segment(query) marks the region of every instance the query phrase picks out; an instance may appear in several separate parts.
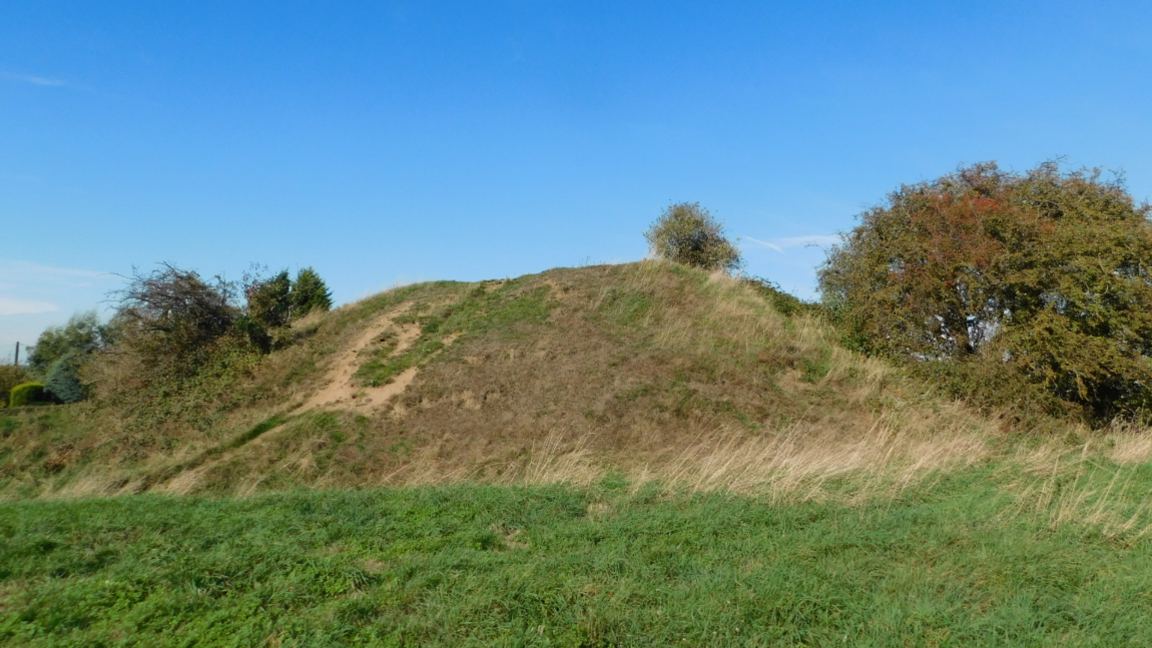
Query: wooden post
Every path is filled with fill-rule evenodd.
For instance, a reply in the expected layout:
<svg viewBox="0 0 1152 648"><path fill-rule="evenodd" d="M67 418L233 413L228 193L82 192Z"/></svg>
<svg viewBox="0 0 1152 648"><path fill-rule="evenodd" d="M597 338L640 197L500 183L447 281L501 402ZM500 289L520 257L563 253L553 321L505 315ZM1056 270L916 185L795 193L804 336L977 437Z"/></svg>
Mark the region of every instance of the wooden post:
<svg viewBox="0 0 1152 648"><path fill-rule="evenodd" d="M18 342L16 343L15 358L14 365L18 367L19 365L19 359L20 343Z"/></svg>

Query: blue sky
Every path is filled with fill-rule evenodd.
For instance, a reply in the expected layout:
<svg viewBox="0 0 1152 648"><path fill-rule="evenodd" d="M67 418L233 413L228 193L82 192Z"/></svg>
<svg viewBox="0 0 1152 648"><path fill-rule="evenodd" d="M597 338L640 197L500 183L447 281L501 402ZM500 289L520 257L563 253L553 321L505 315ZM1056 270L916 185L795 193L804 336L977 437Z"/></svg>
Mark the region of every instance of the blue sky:
<svg viewBox="0 0 1152 648"><path fill-rule="evenodd" d="M911 2L699 3L653 2L267 3L149 2L0 4L0 357L75 311L98 306L123 275L162 261L237 279L253 261L274 268L315 266L343 303L404 281L497 278L585 263L638 260L646 254L642 232L670 201L700 201L741 239L749 271L812 298L820 247L900 184L935 178L962 163L991 160L1021 171L1058 155L1070 164L1123 169L1138 200L1152 195L1152 2Z"/></svg>

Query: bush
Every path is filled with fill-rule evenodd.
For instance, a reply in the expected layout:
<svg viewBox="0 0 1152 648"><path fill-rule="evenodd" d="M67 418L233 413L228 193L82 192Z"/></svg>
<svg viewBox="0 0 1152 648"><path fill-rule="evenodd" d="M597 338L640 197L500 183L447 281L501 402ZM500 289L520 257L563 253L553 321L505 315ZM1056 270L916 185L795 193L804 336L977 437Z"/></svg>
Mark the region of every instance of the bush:
<svg viewBox="0 0 1152 648"><path fill-rule="evenodd" d="M95 311L73 315L65 326L50 327L43 332L29 354L29 364L35 374L44 377L45 389L57 400L67 403L76 402L83 399L86 391L79 378L81 367L98 351L108 344L112 327L101 325Z"/></svg>
<svg viewBox="0 0 1152 648"><path fill-rule="evenodd" d="M26 373L22 367L14 365L0 365L0 408L7 405L11 389L15 386L25 382L27 382Z"/></svg>
<svg viewBox="0 0 1152 648"><path fill-rule="evenodd" d="M767 279L758 277L745 277L741 282L751 288L771 303L777 312L788 317L800 314L816 314L820 312L820 305L804 301L785 291L777 284Z"/></svg>
<svg viewBox="0 0 1152 648"><path fill-rule="evenodd" d="M9 407L19 407L45 401L44 385L36 382L28 382L16 386L11 389L9 399Z"/></svg>
<svg viewBox="0 0 1152 648"><path fill-rule="evenodd" d="M85 390L79 377L80 366L83 358L80 354L74 352L66 355L56 360L49 369L44 380L44 388L47 393L56 400L63 403L74 403L85 399Z"/></svg>
<svg viewBox="0 0 1152 648"><path fill-rule="evenodd" d="M709 271L720 270L731 273L740 269L743 265L742 258L733 244L725 238L722 224L715 220L708 211L697 203L684 203L671 204L644 234L655 256Z"/></svg>
<svg viewBox="0 0 1152 648"><path fill-rule="evenodd" d="M299 270L295 281L291 280L286 269L267 279L260 277L257 270L246 276L244 292L247 300L247 315L255 322L269 328L283 327L313 311L327 312L332 305L330 292L316 271L310 267Z"/></svg>
<svg viewBox="0 0 1152 648"><path fill-rule="evenodd" d="M293 285L291 294L292 318L299 318L313 311L327 312L332 307L331 294L327 287L316 271L310 267L300 270Z"/></svg>
<svg viewBox="0 0 1152 648"><path fill-rule="evenodd" d="M276 346L275 330L287 326L293 321L315 310L326 311L331 307L330 293L319 275L310 267L300 270L294 283L289 277L288 271L284 270L267 279L261 278L257 270L246 277L244 291L247 301L246 313L237 319L236 328L254 345L266 353Z"/></svg>
<svg viewBox="0 0 1152 648"><path fill-rule="evenodd" d="M246 282L245 291L247 302L247 315L255 322L265 327L274 328L285 326L289 323L292 315L291 295L292 285L287 269L268 279L252 278Z"/></svg>
<svg viewBox="0 0 1152 648"><path fill-rule="evenodd" d="M168 365L188 360L212 343L231 331L241 312L233 303L236 291L235 285L218 277L210 284L193 271L186 271L164 263L161 268L148 275L136 273L125 290L119 291L118 332L123 342L138 352L147 365Z"/></svg>
<svg viewBox="0 0 1152 648"><path fill-rule="evenodd" d="M1119 179L1107 183L1095 169L1064 173L1052 162L1021 175L1002 171L992 162L965 167L938 180L902 187L885 204L862 214L862 222L829 255L819 274L825 304L849 328L849 336L866 350L939 366L930 371L958 363L985 363L996 372L1012 374L1096 421L1147 411L1152 402L1147 386L1152 383L1152 242L1148 205L1136 205ZM1018 393L962 381L964 394L1011 404ZM987 375L987 371L943 370L952 375Z"/></svg>

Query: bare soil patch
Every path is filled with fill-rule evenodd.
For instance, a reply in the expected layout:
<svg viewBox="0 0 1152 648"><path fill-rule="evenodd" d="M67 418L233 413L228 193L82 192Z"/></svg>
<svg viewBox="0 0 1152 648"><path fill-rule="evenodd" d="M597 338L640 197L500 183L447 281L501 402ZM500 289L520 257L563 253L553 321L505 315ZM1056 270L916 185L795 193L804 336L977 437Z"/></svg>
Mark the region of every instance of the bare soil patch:
<svg viewBox="0 0 1152 648"><path fill-rule="evenodd" d="M402 372L390 383L376 387L366 387L355 384L354 376L361 363L361 353L391 331L397 336L396 345L390 355L395 356L407 350L420 334L419 326L415 324L396 325L394 319L408 310L407 304L382 316L368 326L362 335L351 345L337 354L325 380L326 384L297 409L303 411L321 407L338 407L344 409L375 409L385 404L393 397L403 392L417 375L418 368L412 367Z"/></svg>

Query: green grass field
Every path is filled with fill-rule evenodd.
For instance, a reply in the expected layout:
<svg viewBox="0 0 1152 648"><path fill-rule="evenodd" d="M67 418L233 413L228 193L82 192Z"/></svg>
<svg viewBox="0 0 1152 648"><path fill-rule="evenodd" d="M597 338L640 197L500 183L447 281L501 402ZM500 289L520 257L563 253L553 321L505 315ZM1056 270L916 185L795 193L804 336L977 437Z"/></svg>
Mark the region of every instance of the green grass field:
<svg viewBox="0 0 1152 648"><path fill-rule="evenodd" d="M80 501L28 501L0 505L0 644L21 646L1152 646L1152 552L1139 527L1108 534L1100 524L1063 521L1074 499L1093 511L1092 497L1108 496L1108 506L1128 516L1152 486L1152 475L1143 465L1125 469L1123 492L1110 488L1121 468L1103 465L1044 483L1049 491L1080 492L1070 499L1053 492L1034 502L1008 486L1022 475L990 463L945 474L901 494L867 503L783 502L724 494L671 494L654 483L637 489L612 476L591 488L470 486L277 494L240 499L167 498L151 495Z"/></svg>

